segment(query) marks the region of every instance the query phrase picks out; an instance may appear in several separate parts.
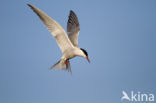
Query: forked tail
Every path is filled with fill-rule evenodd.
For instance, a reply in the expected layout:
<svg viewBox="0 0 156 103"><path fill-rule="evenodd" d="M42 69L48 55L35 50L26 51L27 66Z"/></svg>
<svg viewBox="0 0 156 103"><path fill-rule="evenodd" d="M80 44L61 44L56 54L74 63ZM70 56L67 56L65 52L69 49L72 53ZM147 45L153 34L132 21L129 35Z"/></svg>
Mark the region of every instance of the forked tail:
<svg viewBox="0 0 156 103"><path fill-rule="evenodd" d="M54 69L67 70L70 72L71 72L71 69L69 60L64 61L62 58L60 61L59 61L50 68L49 69L49 70Z"/></svg>

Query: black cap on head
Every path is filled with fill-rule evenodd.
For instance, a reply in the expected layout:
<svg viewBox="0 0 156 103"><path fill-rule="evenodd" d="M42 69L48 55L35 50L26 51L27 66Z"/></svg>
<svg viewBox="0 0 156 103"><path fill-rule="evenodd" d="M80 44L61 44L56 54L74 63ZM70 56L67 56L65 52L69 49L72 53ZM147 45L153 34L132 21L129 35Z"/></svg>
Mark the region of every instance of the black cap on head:
<svg viewBox="0 0 156 103"><path fill-rule="evenodd" d="M88 58L88 54L86 50L81 48L80 48L84 53Z"/></svg>

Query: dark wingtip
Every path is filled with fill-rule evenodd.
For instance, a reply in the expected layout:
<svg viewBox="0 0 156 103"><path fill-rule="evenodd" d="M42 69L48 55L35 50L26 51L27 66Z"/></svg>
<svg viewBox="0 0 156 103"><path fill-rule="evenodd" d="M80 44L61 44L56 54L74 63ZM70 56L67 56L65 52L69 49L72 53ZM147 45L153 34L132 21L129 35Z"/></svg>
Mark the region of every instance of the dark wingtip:
<svg viewBox="0 0 156 103"><path fill-rule="evenodd" d="M70 14L72 14L76 15L74 11L72 10L70 10Z"/></svg>
<svg viewBox="0 0 156 103"><path fill-rule="evenodd" d="M31 9L35 8L30 4L27 4Z"/></svg>
<svg viewBox="0 0 156 103"><path fill-rule="evenodd" d="M73 12L73 10L70 10L70 12Z"/></svg>
<svg viewBox="0 0 156 103"><path fill-rule="evenodd" d="M26 4L30 7L32 7L32 5L30 4Z"/></svg>

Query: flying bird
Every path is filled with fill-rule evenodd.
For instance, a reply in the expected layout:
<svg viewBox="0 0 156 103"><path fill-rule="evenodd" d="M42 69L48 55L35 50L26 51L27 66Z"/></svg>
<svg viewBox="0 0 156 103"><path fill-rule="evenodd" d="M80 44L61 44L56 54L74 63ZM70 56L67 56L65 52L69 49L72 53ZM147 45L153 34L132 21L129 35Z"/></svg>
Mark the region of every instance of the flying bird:
<svg viewBox="0 0 156 103"><path fill-rule="evenodd" d="M90 62L87 51L85 49L79 48L78 43L78 39L80 28L78 19L75 13L71 10L68 18L67 27L67 35L65 31L61 26L61 25L42 11L39 9L35 7L30 4L27 4L38 16L49 31L56 40L57 43L61 50L63 55L62 56L60 60L49 69L54 69L52 68L58 69L67 70L71 72L71 69L69 60L76 56L80 56L85 58Z"/></svg>

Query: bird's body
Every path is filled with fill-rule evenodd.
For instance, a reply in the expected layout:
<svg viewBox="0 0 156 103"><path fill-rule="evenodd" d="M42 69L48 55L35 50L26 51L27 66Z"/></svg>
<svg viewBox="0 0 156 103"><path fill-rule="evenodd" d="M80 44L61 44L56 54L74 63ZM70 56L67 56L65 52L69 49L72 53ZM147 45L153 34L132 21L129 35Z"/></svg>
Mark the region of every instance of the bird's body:
<svg viewBox="0 0 156 103"><path fill-rule="evenodd" d="M56 40L57 43L61 50L63 55L62 54L61 60L57 62L54 66L51 67L51 69L53 68L66 70L71 71L69 59L70 59L76 56L80 56L85 58L89 61L87 52L83 49L78 47L78 37L80 29L78 19L76 15L73 11L70 11L70 13L67 25L67 29L68 37L66 34L65 30L54 20L46 14L37 8L29 4L27 5L38 15L41 20L45 25Z"/></svg>
<svg viewBox="0 0 156 103"><path fill-rule="evenodd" d="M62 58L69 59L70 59L76 56L80 56L85 57L85 56L81 50L80 48L74 47L75 48L71 48L64 52Z"/></svg>

